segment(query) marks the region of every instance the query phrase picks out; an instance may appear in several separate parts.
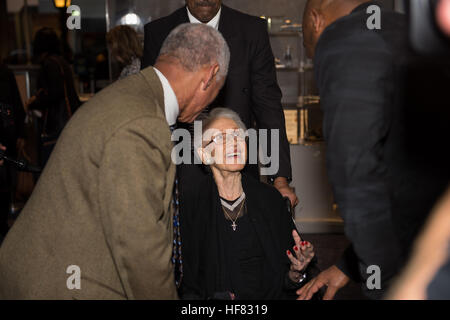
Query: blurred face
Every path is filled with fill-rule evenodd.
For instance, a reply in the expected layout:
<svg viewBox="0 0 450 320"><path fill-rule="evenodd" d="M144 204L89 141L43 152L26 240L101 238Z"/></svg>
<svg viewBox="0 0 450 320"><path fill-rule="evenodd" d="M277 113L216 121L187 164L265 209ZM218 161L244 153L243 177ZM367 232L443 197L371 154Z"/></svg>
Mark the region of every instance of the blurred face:
<svg viewBox="0 0 450 320"><path fill-rule="evenodd" d="M228 118L219 118L213 122L207 130L203 134L203 148L198 151L204 164L209 165L221 171L236 172L240 171L244 168L247 158L247 154L246 133L232 120Z"/></svg>
<svg viewBox="0 0 450 320"><path fill-rule="evenodd" d="M222 0L186 0L186 4L189 10L193 16L203 23L207 23L215 17L219 10L221 5Z"/></svg>
<svg viewBox="0 0 450 320"><path fill-rule="evenodd" d="M210 84L204 84L199 87L196 91L192 99L185 108L183 108L180 112L178 119L180 122L189 123L193 122L208 105L212 103L218 94L223 85L225 80L216 81L215 77L211 79Z"/></svg>
<svg viewBox="0 0 450 320"><path fill-rule="evenodd" d="M438 23L443 31L448 35L446 36L450 36L450 0L442 0L438 3L437 12L437 19Z"/></svg>

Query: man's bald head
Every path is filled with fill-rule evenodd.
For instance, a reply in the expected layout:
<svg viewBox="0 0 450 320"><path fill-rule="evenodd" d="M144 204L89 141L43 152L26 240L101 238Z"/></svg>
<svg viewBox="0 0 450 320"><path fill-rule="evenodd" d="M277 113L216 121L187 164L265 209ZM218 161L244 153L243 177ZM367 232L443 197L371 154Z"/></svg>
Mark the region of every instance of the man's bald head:
<svg viewBox="0 0 450 320"><path fill-rule="evenodd" d="M303 19L303 27L304 45L306 49L306 53L309 58L313 58L314 56L316 45L320 36L325 29L327 27L339 18L349 14L354 9L361 4L367 2L367 0L308 0L305 7Z"/></svg>

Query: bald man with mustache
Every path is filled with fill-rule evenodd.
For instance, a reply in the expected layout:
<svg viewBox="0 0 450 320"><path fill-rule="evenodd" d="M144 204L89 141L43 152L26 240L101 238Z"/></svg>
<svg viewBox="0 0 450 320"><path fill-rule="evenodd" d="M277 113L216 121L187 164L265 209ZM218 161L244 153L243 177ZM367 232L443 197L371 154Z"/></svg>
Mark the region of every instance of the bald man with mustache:
<svg viewBox="0 0 450 320"><path fill-rule="evenodd" d="M413 138L417 127L411 126L409 121L420 114L411 114L417 105L411 97L414 91L409 80L412 60L409 48L406 18L401 14L381 9L381 30L368 28L367 20L373 15L371 6L380 4L373 1L349 0L308 0L304 14L303 23L304 43L308 56L314 59L316 80L321 98L321 107L324 113L323 131L327 144L327 164L328 174L341 215L344 221L345 233L351 244L338 263L325 270L298 291L299 299L310 299L314 293L323 287L327 288L324 299L333 299L336 293L352 279L361 283L363 292L369 299L379 299L383 297L392 280L405 262L411 245L433 204L445 188L447 181L436 178L439 172L435 172L422 162L423 155L416 151L418 144ZM380 274L374 274L374 270L379 270Z"/></svg>

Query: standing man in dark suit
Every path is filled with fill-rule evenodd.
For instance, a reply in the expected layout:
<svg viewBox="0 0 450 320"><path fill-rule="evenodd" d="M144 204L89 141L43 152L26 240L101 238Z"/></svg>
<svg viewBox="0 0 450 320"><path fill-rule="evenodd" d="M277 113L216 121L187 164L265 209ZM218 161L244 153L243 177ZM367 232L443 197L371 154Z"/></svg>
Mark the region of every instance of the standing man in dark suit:
<svg viewBox="0 0 450 320"><path fill-rule="evenodd" d="M419 90L409 90L419 79L412 76L416 63L409 49L406 16L394 12L381 10L381 5L373 1L357 0L310 0L307 4L303 20L304 40L308 55L314 57L316 78L321 98L321 106L324 112L324 133L327 143L327 164L329 177L339 209L344 221L345 232L352 245L347 249L339 263L326 270L299 290L300 299L308 299L323 286L328 286L324 299L329 299L352 278L362 283L363 291L369 298L377 299L383 296L391 281L407 258L411 244L433 205L447 185L448 169L439 169L437 162L429 163L425 156L416 130L426 124L419 120L425 114L419 112L421 102L412 98ZM375 12L379 12L381 28L368 28ZM430 105L422 105L432 109L436 107L429 98ZM427 155L431 155L428 142L426 149ZM421 125L412 126L414 122Z"/></svg>
<svg viewBox="0 0 450 320"><path fill-rule="evenodd" d="M281 103L281 92L277 82L275 64L265 21L259 18L247 15L222 5L222 0L186 0L186 7L181 8L170 15L152 22L145 26L145 40L144 47L143 68L153 65L163 42L171 30L180 24L189 22L194 23L203 23L217 29L222 33L230 48L231 54L230 68L227 80L217 99L210 105L210 109L220 106L229 108L237 112L247 127L252 128L256 119L256 124L259 129L279 129L279 170L271 179L282 195L290 198L292 204L296 205L298 200L295 194L288 184L291 178L290 150L286 134L283 109ZM184 165L179 172L181 188L185 181L192 181L192 177L201 174L196 166ZM256 164L246 168L253 176L258 176Z"/></svg>

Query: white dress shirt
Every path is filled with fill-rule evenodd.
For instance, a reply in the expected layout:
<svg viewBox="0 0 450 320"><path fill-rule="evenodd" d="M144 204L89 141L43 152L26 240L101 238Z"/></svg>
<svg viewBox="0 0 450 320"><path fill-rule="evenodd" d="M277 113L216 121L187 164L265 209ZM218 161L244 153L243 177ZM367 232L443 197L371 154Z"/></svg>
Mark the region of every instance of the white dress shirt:
<svg viewBox="0 0 450 320"><path fill-rule="evenodd" d="M164 103L166 119L170 127L176 124L179 113L179 106L178 101L176 95L167 79L157 68L153 67L159 78L161 82L163 88L164 96Z"/></svg>
<svg viewBox="0 0 450 320"><path fill-rule="evenodd" d="M221 12L221 7L218 12L214 18L207 23L207 25L216 29L217 30L218 30ZM202 22L195 18L191 13L188 8L189 7L186 7L190 23L202 23Z"/></svg>

